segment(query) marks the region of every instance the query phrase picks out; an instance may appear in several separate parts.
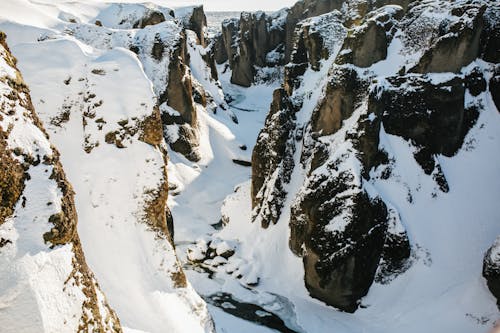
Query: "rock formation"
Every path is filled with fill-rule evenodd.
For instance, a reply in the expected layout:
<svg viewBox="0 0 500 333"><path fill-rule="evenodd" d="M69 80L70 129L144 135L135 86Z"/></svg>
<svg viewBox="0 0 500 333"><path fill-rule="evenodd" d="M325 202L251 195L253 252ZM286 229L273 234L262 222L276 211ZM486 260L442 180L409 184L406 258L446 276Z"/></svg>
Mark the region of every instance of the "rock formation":
<svg viewBox="0 0 500 333"><path fill-rule="evenodd" d="M414 147L414 158L442 194L449 192L449 184L436 156L454 156L464 144L464 139L483 108L480 101L466 102L467 93L477 97L488 90L485 77L493 76L489 84L493 99L498 103L495 87L497 80L494 71L498 46L495 33L487 36L484 31L492 32L498 24L499 8L494 2L482 1L462 5L435 1L433 14L427 5L416 1L354 1L347 3L332 1L302 1L288 11L285 27L287 41L284 59L291 59L286 66L283 88L276 91L270 112L253 153L252 195L254 219L266 227L273 223L289 223L291 230L290 247L295 254L303 257L306 286L312 296L345 311L354 312L374 281L391 281L390 276L403 272L408 266L412 242L404 228L405 222L396 208L377 189L377 180L390 178L393 159L380 143L381 133L402 137ZM291 174L295 171L305 175L297 192L288 192ZM312 85L302 77L307 72L316 71L316 87L321 87L321 94L305 90ZM294 197L289 221L281 221L285 198ZM479 57L494 65L466 67ZM397 59L387 50L402 43ZM485 276L494 276L491 264L485 260ZM432 74L442 72L458 73L439 79ZM383 69L381 63L392 68ZM494 282L489 284L494 291Z"/></svg>
<svg viewBox="0 0 500 333"><path fill-rule="evenodd" d="M489 249L485 255L483 265L483 275L487 282L488 287L497 300L497 304L500 308L500 239L497 239L494 245Z"/></svg>
<svg viewBox="0 0 500 333"><path fill-rule="evenodd" d="M191 49L202 47L196 33L184 28L182 18L174 19L167 8L155 7L156 11L163 13L165 21L133 29L133 22L147 19L140 16L151 5L133 4L107 4L97 17L102 25L95 25L92 18L89 22L70 22L62 29L49 31L47 38L27 46L30 51L19 53L26 80L36 95L34 103L47 130L61 154L61 160L77 194L75 200L78 211L81 246L89 265L94 272L107 299L122 321L142 331L157 332L159 328L173 331L214 332L214 326L206 304L190 285L175 252L173 222L167 203L169 185L166 168L168 160L166 137L171 147L186 140L182 132L183 128L197 134L197 109L192 94L197 80L188 67ZM76 230L67 215L55 212L46 219L56 226L44 233L45 240L55 245L70 243ZM196 140L187 147L181 147L189 158L196 159ZM188 326L174 317L180 313L190 322ZM98 294L93 306L103 303L104 296ZM81 52L80 45L92 50L92 55ZM202 65L201 51L192 55ZM107 322L112 322L113 317L102 313ZM37 77L51 78L40 83ZM208 70L208 81L215 83ZM173 311L168 307L179 307L180 311ZM207 111L213 106L207 101ZM55 200L50 207L57 207Z"/></svg>
<svg viewBox="0 0 500 333"><path fill-rule="evenodd" d="M6 36L0 31L0 84L2 92L0 96L0 162L1 170L0 193L2 199L0 203L0 253L2 294L18 293L10 301L4 303L0 319L6 332L23 331L23 325L14 319L23 314L28 318L41 318L41 323L27 319L24 328L41 331L82 331L98 330L104 332L122 332L121 325L115 313L110 307L93 274L87 265L77 230L77 217L72 186L68 181L59 159L59 152L50 144L48 136L33 107L29 90L16 66L16 59L11 55L6 43ZM30 266L38 263L40 272L30 270ZM44 273L53 277L50 281L42 281ZM38 312L31 312L33 305Z"/></svg>

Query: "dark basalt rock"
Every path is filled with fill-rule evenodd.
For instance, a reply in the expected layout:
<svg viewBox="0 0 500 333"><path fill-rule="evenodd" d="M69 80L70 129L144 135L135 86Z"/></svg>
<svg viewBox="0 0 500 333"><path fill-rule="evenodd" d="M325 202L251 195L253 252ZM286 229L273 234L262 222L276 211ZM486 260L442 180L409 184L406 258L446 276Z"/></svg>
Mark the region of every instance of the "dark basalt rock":
<svg viewBox="0 0 500 333"><path fill-rule="evenodd" d="M303 258L306 286L312 296L344 311L354 312L374 281L387 283L410 266L411 245L401 217L394 207L376 194L377 187L366 190L373 174L378 180L391 178L393 159L379 147L381 130L409 141L415 148L414 158L422 168L436 183L436 188L446 193L450 187L436 155L454 156L464 144L464 138L475 123L482 107L479 102L465 105L466 95L479 96L489 89L496 104L500 103L500 76L497 72L488 84L487 66L469 69L442 81L445 76L424 75L428 72L458 72L479 56L493 59L496 51L495 33L488 39L484 32L495 25L494 5L485 7L479 2L471 2L464 6L454 8L453 3L443 2L443 12L453 11L460 20L426 21L426 14L419 16L429 8L417 1L362 1L354 4L349 2L303 0L288 11L285 31L287 62L283 87L275 92L273 104L252 156L252 190L253 218L265 227L279 220L286 196L285 184L289 183L293 168L301 167L306 173L302 186L292 199L290 219L290 249ZM303 96L293 93L302 84L303 74L310 68L316 71L323 56L321 35L316 35L303 19L327 9L343 9L341 5L352 6L360 17L348 17L341 21L342 27L354 27L343 40L343 50L328 74L328 83L308 122L299 126L295 122L295 112L300 110ZM381 79L364 69L387 57L388 47L397 30L401 29L401 43L412 53L424 45L423 56L408 75L406 67L394 69L395 76ZM298 147L302 147L299 167L291 157ZM344 133L338 131L347 124L350 128ZM380 8L389 4L397 4L402 7L393 6ZM350 168L351 162L361 167ZM315 17L313 25L321 19Z"/></svg>
<svg viewBox="0 0 500 333"><path fill-rule="evenodd" d="M151 52L151 56L156 60L160 62L163 57L163 55L165 48L165 46L162 41L158 34L156 37L155 35L155 41L152 48ZM134 51L134 49L130 49L133 51ZM137 46L136 49L137 51Z"/></svg>
<svg viewBox="0 0 500 333"><path fill-rule="evenodd" d="M472 96L476 97L483 92L487 90L487 83L482 72L480 68L476 67L469 73L465 76L465 86L469 91Z"/></svg>
<svg viewBox="0 0 500 333"><path fill-rule="evenodd" d="M291 55L291 63L300 64L309 63L312 69L317 71L320 67L320 61L328 58L329 54L321 33L312 23L307 21L297 25L295 43L293 51ZM331 22L335 22L336 13L332 13L332 18L324 18L325 21ZM326 29L326 27L322 27L320 29Z"/></svg>
<svg viewBox="0 0 500 333"><path fill-rule="evenodd" d="M165 139L173 150L182 154L191 161L198 161L200 157L197 149L199 145L199 138L196 130L197 126L197 118L193 95L194 90L188 65L189 63L189 58L185 33L182 32L170 56L168 83L166 90L159 96L159 105L165 103L179 113L177 117L164 112L162 113L161 117L163 125L171 125L175 124L179 126L179 139L175 142L170 142L169 137L165 134ZM204 98L204 92L199 92L199 98Z"/></svg>
<svg viewBox="0 0 500 333"><path fill-rule="evenodd" d="M228 61L228 56L225 44L224 43L224 38L222 32L221 32L214 37L212 41L212 50L213 48L215 62L218 64L222 64Z"/></svg>
<svg viewBox="0 0 500 333"><path fill-rule="evenodd" d="M186 43L186 36L182 34L171 56L169 67L169 80L166 92L163 96L160 96L160 104L166 101L168 105L179 112L182 118L183 122L195 126L197 121L196 114L193 102L192 91L193 91L191 79L186 73L190 70L187 65L189 62Z"/></svg>
<svg viewBox="0 0 500 333"><path fill-rule="evenodd" d="M443 154L447 156L453 156L462 145L464 137L463 133L469 131L464 129L465 110L464 106L465 90L463 79L457 77L444 83L434 84L426 77L409 75L387 78L388 86L374 90L370 97L370 110L381 118L387 133L397 135L411 141L418 146L426 147L431 154Z"/></svg>
<svg viewBox="0 0 500 333"><path fill-rule="evenodd" d="M239 21L239 53L234 57L228 59L233 61L232 67L233 71L231 79L232 83L248 87L254 82L255 70L254 66L265 67L268 63L266 56L270 51L275 50L283 40L284 32L278 27L272 26L272 18L261 12L255 13L249 13L243 12Z"/></svg>
<svg viewBox="0 0 500 333"><path fill-rule="evenodd" d="M191 16L187 25L187 28L195 32L197 36L200 46L207 47L206 39L204 34L204 30L207 25L207 21L203 6L199 6L194 8Z"/></svg>
<svg viewBox="0 0 500 333"><path fill-rule="evenodd" d="M392 38L389 32L394 26L393 19L400 19L403 15L403 9L395 11L392 6L390 11L380 13L376 11L375 19L369 19L362 25L349 34L345 40L339 56L336 60L336 64L342 64L351 63L356 66L361 67L369 67L373 64L387 57L387 48Z"/></svg>
<svg viewBox="0 0 500 333"><path fill-rule="evenodd" d="M496 244L495 244L486 252L483 263L483 277L486 279L488 287L491 292L497 299L497 304L500 309L500 256L498 255L500 244L500 242L497 240Z"/></svg>
<svg viewBox="0 0 500 333"><path fill-rule="evenodd" d="M491 79L489 83L489 89L493 99L498 111L500 112L500 68L498 65L496 71L496 73Z"/></svg>
<svg viewBox="0 0 500 333"><path fill-rule="evenodd" d="M0 126L0 226L4 223L7 218L13 214L15 206L24 190L24 186L26 175L23 166L20 162L13 158L12 153L8 148L7 141L7 132ZM2 113L8 110L0 109L0 117Z"/></svg>
<svg viewBox="0 0 500 333"><path fill-rule="evenodd" d="M286 194L283 189L283 185L289 182L294 165L293 158L293 150L289 142L292 138L295 127L295 108L290 101L288 96L283 89L277 89L274 93L271 108L266 120L265 126L260 133L252 155L252 205L254 209L254 216L262 216L262 226L267 228L271 222L276 223L280 215L283 204L282 200ZM276 178L276 183L266 182L271 175L279 168L280 175ZM266 192L266 189L271 189L273 194L273 199L269 202L262 192Z"/></svg>
<svg viewBox="0 0 500 333"><path fill-rule="evenodd" d="M341 9L344 1L340 0L306 0L297 2L294 6L290 8L288 12L284 29L285 31L285 64L291 60L291 56L294 49L294 42L296 25L302 20L308 18L324 14L332 11Z"/></svg>
<svg viewBox="0 0 500 333"><path fill-rule="evenodd" d="M216 50L218 50L215 57L218 64L221 64L228 61L231 68L233 68L238 46L239 26L239 19L232 19L228 20L224 20L222 24L222 30L221 34L217 37L216 42Z"/></svg>
<svg viewBox="0 0 500 333"><path fill-rule="evenodd" d="M480 55L481 37L484 26L483 16L486 6L478 8L471 7L469 11L464 12L463 17L468 19L469 16L473 16L472 24L468 24L461 20L449 26L441 26L441 31L443 35L438 37L431 47L427 49L417 65L410 72L422 73L439 72L450 72L459 73L462 68L470 63Z"/></svg>
<svg viewBox="0 0 500 333"><path fill-rule="evenodd" d="M483 22L484 20L483 28L480 45L481 45L480 56L483 60L493 63L500 63L500 15L497 13L500 13L500 3L492 4L486 10L483 16Z"/></svg>
<svg viewBox="0 0 500 333"><path fill-rule="evenodd" d="M217 81L219 80L218 73L216 65L216 53L214 47L213 43L212 46L208 48L207 47L206 53L201 56L210 69L210 73L213 80Z"/></svg>
<svg viewBox="0 0 500 333"><path fill-rule="evenodd" d="M325 97L319 103L311 118L311 124L313 131L320 133L320 135L329 135L335 133L342 125L343 121L351 116L356 106L359 102L359 98L363 87L367 88L358 78L357 72L353 69L348 67L333 67L330 72L331 78L326 89Z"/></svg>
<svg viewBox="0 0 500 333"><path fill-rule="evenodd" d="M363 191L351 196L342 195L343 192L357 188L352 182L354 176L349 170L328 178L320 177L307 187L313 189L297 204L292 207L290 226L291 230L290 247L297 254L303 256L306 286L313 297L320 299L328 304L347 312L354 312L358 306L358 300L366 295L374 279L383 252L390 253L390 242L385 248L387 225L387 208L381 199L370 199L367 194ZM344 230L330 231L327 227L335 217L347 212L347 216L343 216L342 220L347 224ZM404 255L410 252L409 248L401 251L402 256L393 255L394 262L408 258ZM334 161L328 168L336 169ZM398 242L403 246L409 243L403 242Z"/></svg>
<svg viewBox="0 0 500 333"><path fill-rule="evenodd" d="M150 25L155 25L164 22L166 19L163 13L158 11L148 11L146 15L138 21L133 24L134 29L138 28L142 29Z"/></svg>

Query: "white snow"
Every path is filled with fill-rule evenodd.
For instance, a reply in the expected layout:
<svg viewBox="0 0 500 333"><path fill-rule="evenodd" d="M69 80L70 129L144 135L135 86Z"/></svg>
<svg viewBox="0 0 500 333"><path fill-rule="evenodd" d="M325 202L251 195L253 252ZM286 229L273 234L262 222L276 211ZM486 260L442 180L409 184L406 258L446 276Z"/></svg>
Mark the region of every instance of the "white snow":
<svg viewBox="0 0 500 333"><path fill-rule="evenodd" d="M467 144L453 158L437 157L450 186L450 193L439 193L433 179L425 175L413 158L414 147L399 137L380 132L381 147L394 159L393 176L387 180L378 179L368 182L360 177L353 180L390 204L390 231L398 234L406 230L417 247L415 265L388 285L374 284L362 302L366 307L352 315L340 312L310 297L304 285L303 261L288 250L290 208L307 183L307 170L295 167L280 221L263 231L258 219L253 224L250 196L251 169L234 164L233 159L250 160L253 147L264 122L277 82L242 88L229 84L230 72L218 67L222 86L210 78L207 67L202 59L205 50L195 43L195 34L188 32L191 75L214 99L207 109L197 105L202 159L196 164L178 154L171 153L168 168L169 184L174 187L169 198L175 222L176 251L182 263L203 260L211 240L218 256L231 249L237 252L228 259L217 256L204 264L215 272L211 279L203 272L187 268L186 275L198 293L206 297L222 290L279 315L289 327L301 332L458 332L484 332L498 317L498 309L481 276L482 256L499 235L497 201L500 196L499 168L500 118L489 93L479 95L484 107L477 124L466 139ZM157 63L145 56L150 50L146 50L137 57L127 50L130 42L140 44L158 34L169 43L175 43L180 28L173 20L138 31L122 25L115 15L121 6L89 2L84 4L56 1L44 6L22 0L16 0L20 7L2 3L0 28L8 32L11 45L31 89L35 106L62 155L62 162L75 189L80 234L87 259L112 307L116 310L126 332L206 332L207 307L191 286L174 289L170 275L179 264L169 243L141 222L146 193L163 182L163 160L159 150L140 142L136 134L124 140L125 150L103 142L105 134L120 129L118 122L127 118L132 125L151 113L157 95L166 84L168 61ZM30 253L15 272L33 272L40 268L36 283L26 278L21 286L11 287L10 275L1 273L12 268L0 263L0 303L0 323L16 323L26 313L31 313L31 331L47 331L61 324L56 320L45 323L55 312L44 294L30 293L26 286L40 286L48 278L61 280L69 253L67 248L58 248L49 262L44 255L32 259ZM323 61L319 72L308 70L292 99L304 102L296 116L298 129L306 126L317 103L323 96L330 68L341 46L345 31L333 27L339 38L328 39L330 58ZM367 69L368 76L379 76L379 85L403 66L410 67L418 61L423 48L412 48L407 36L398 31L388 49L388 57ZM219 332L268 332L272 330L236 318L210 305L209 309ZM353 149L343 139L346 133L367 110L364 104L344 123L341 132L321 139L331 147L332 159ZM95 109L95 119L103 118L106 122L101 129L92 119L82 128L82 109L89 105L83 100L90 93L97 95L92 101L104 100L102 106ZM429 5L417 19L418 28L435 23L442 13ZM51 121L61 110L62 105L71 105L70 120L60 126L51 125ZM16 229L21 225L17 220L0 226L0 235L22 236ZM339 167L359 174L359 161L351 154ZM19 131L11 144L30 148L30 138ZM333 232L342 231L347 220L340 216L327 227ZM131 17L150 5L135 4L119 15ZM99 145L88 154L83 150L84 138ZM178 137L178 126L166 129L173 142ZM432 75L433 83L445 82L449 74ZM298 167L303 143L299 141L294 157ZM223 218L229 223L221 230L212 228ZM228 106L224 100L223 91L236 99ZM46 251L42 243L30 243L29 248ZM176 15L184 16L191 8L177 9ZM93 23L98 17L106 27L96 27ZM106 75L91 74L93 69L103 69ZM486 318L489 322L484 326L473 318ZM430 43L433 36L422 36L422 43ZM76 311L71 303L60 311ZM273 20L280 21L285 12L279 12ZM178 112L163 105L163 110L173 114ZM56 198L58 194L47 191L46 195ZM231 118L232 112L238 118L238 125ZM68 77L72 77L70 85L63 84ZM405 200L410 192L413 202ZM16 246L23 248L20 237ZM73 17L78 23L67 23ZM16 14L21 7L24 15Z"/></svg>
<svg viewBox="0 0 500 333"><path fill-rule="evenodd" d="M159 150L139 140L139 134L134 131L144 118L152 114L156 100L154 90L165 84L166 77L155 71L146 60L137 58L133 53L123 48L134 38L154 38L157 32L170 46L178 36L179 26L170 20L159 25L138 31L114 30L89 24L61 24L51 31L48 39L39 41L25 37L19 42L15 36L33 28L9 23L9 42L32 93L33 102L54 143L60 151L63 165L76 193L75 199L79 221L78 230L89 266L94 272L111 306L117 313L123 327L148 332L211 332L210 318L205 304L188 283L186 287L176 287L173 276L181 269L173 248L165 237L155 232L143 222L145 218L144 206L152 199L150 192L157 190L165 181L163 156ZM105 135L114 131L124 134L123 149L105 142ZM69 110L69 120L57 125L53 121L64 110ZM80 6L76 3L66 5L77 11ZM60 331L45 326L47 332ZM23 140L23 135L15 135L16 139ZM64 320L67 316L59 316L57 320ZM49 304L51 311L59 310ZM60 325L55 318L52 325ZM96 13L102 7L96 5ZM66 34L71 29L74 34Z"/></svg>
<svg viewBox="0 0 500 333"><path fill-rule="evenodd" d="M43 240L43 235L54 227L48 222L51 215L61 212L61 204L62 194L55 180L49 178L54 167L41 163L36 166L30 166L27 171L31 177L25 183L25 188L12 216L0 227L0 234L2 241L8 241L0 250L0 320L3 332L73 332L77 330L86 298L80 286L76 285L72 276L74 255L71 243L52 250ZM24 107L28 97L24 93L20 96L23 100L10 101L7 97L13 89L5 81L6 76L12 79L21 78L20 74L4 60L7 55L4 47L0 46L0 104L11 106L12 113L2 112L1 128L10 130L7 141L9 150L20 149L23 153L40 158L53 156L54 152L44 134L36 125L31 111ZM24 157L18 156L19 162L24 162Z"/></svg>

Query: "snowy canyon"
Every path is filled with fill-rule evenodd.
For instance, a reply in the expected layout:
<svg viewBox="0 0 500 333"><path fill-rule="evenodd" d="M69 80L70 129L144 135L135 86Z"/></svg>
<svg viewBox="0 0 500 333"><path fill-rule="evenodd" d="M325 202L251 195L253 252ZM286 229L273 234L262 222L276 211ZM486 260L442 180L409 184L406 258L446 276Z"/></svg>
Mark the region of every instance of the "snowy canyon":
<svg viewBox="0 0 500 333"><path fill-rule="evenodd" d="M500 154L500 3L490 0L304 0L276 12L209 13L201 6L169 7L168 1L126 2L47 0L12 0L0 2L0 332L231 332L369 333L406 332L491 332L500 318Z"/></svg>

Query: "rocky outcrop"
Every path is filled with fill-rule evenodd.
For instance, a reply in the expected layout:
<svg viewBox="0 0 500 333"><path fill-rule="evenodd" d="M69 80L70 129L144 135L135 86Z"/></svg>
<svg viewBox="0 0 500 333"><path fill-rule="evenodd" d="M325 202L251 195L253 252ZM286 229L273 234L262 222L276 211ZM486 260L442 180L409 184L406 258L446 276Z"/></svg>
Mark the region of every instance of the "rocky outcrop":
<svg viewBox="0 0 500 333"><path fill-rule="evenodd" d="M401 7L393 6L395 7L384 7L380 10L376 10L367 15L366 21L361 26L357 26L351 29L347 37L344 41L344 45L337 61L338 64L351 63L358 67L369 67L373 64L387 57L387 49L392 38L394 31L390 32L395 27L396 21L402 18L404 12Z"/></svg>
<svg viewBox="0 0 500 333"><path fill-rule="evenodd" d="M147 11L145 15L133 24L133 28L138 28L142 29L150 25L155 25L164 22L166 19L163 13L159 11L149 10L151 11Z"/></svg>
<svg viewBox="0 0 500 333"><path fill-rule="evenodd" d="M340 0L330 1L306 0L297 2L293 7L269 15L262 13L242 13L241 18L224 22L222 26L222 33L216 37L214 42L217 47L216 59L219 64L229 61L229 65L232 70L232 83L244 86L248 86L254 83L258 68L282 66L291 62L297 64L306 59L317 69L319 61L328 57L329 51L328 46L334 43L333 38L327 31L333 27L331 18L321 16L333 16L347 27L355 26L351 34L345 41L346 56L343 62L354 62L362 67L366 67L375 62L385 58L387 46L392 37L389 32L393 25L394 18L400 17L407 8L411 0L376 1L355 1L347 2ZM373 11L371 16L366 15L373 10L389 4L395 5L392 12L385 10L382 15ZM284 70L297 73L297 68L288 68ZM366 20L365 25L359 27L361 18ZM338 38L338 33L332 32Z"/></svg>
<svg viewBox="0 0 500 333"><path fill-rule="evenodd" d="M314 18L303 20L297 25L293 51L291 55L291 63L298 65L309 63L313 70L320 70L320 61L328 59L331 54L335 52L336 40L343 39L347 33L342 16L337 10ZM289 64L287 68L291 65Z"/></svg>
<svg viewBox="0 0 500 333"><path fill-rule="evenodd" d="M170 59L168 74L168 83L164 95L160 97L159 103L167 102L167 105L178 111L182 122L190 125L195 126L197 121L192 94L192 83L189 74L189 61L186 43L186 37L184 33L181 33L181 35L173 49Z"/></svg>
<svg viewBox="0 0 500 333"><path fill-rule="evenodd" d="M497 104L497 77L492 71L495 66L464 68L479 57L494 59L494 33L490 39L483 34L485 27L496 27L499 7L488 1L478 1L464 6L438 1L433 2L434 9L417 1L350 2L350 12L333 1L302 1L288 13L287 24L292 13L296 19L296 33L290 53L290 63L286 65L283 87L275 93L270 112L253 153L252 194L254 219L264 227L281 220L283 209L290 209L290 249L303 258L306 286L312 296L344 311L354 312L374 281L388 283L408 268L412 243L405 229L405 220L389 200L378 192L377 181L390 179L394 158L383 147L380 137L387 134L404 138L414 150L413 159L435 183L434 196L451 190L437 156L453 157L464 145L464 140L484 107L481 102L466 101L469 95L480 98L488 88L486 78L493 74L488 87ZM294 170L305 176L298 191L287 193L290 176ZM308 19L297 24L301 13L321 13L324 8L357 15L341 16L335 12ZM389 56L389 50L403 59L394 64L383 63ZM335 37L330 40L321 34L328 26ZM312 73L328 70L328 80ZM307 90L304 86L322 88L322 94ZM384 65L384 77L376 77ZM442 72L457 72L442 77ZM293 203L285 208L285 199ZM411 192L406 200L412 203ZM308 83L303 80L306 72ZM454 17L451 21L443 17ZM391 43L397 37L398 43Z"/></svg>
<svg viewBox="0 0 500 333"><path fill-rule="evenodd" d="M233 66L234 61L237 51L238 43L239 19L227 19L222 22L222 29L220 34L215 37L215 58L217 63L221 64L229 60L230 66Z"/></svg>
<svg viewBox="0 0 500 333"><path fill-rule="evenodd" d="M483 277L486 279L487 285L492 294L497 298L497 304L500 308L500 238L498 238L493 246L486 252L483 263Z"/></svg>
<svg viewBox="0 0 500 333"><path fill-rule="evenodd" d="M233 60L231 82L243 86L250 86L253 82L256 73L254 66L263 67L276 60L272 59L268 59L268 54L273 51L280 52L278 49L283 47L284 32L281 26L278 25L273 18L266 15L262 12L252 13L243 12L239 21L239 41L238 48L239 52Z"/></svg>
<svg viewBox="0 0 500 333"><path fill-rule="evenodd" d="M312 0L298 1L294 6L289 9L286 16L286 20L284 25L285 35L285 55L284 57L285 63L289 62L294 48L295 29L297 24L302 20L328 13L334 10L338 10L342 7L343 1L339 0L328 1L324 0L318 1Z"/></svg>
<svg viewBox="0 0 500 333"><path fill-rule="evenodd" d="M283 89L279 89L274 92L273 101L270 111L266 119L266 123L264 128L259 135L252 156L252 205L255 209L254 216L261 218L262 227L267 228L270 223L277 223L283 206L283 200L286 194L283 188L284 184L289 182L294 167L293 154L293 148L288 141L293 140L295 114L294 107L286 93ZM270 196L272 200L267 200Z"/></svg>
<svg viewBox="0 0 500 333"><path fill-rule="evenodd" d="M400 136L412 142L416 145L427 149L429 154L442 154L446 156L453 156L462 145L465 135L469 130L477 113L472 110L466 110L464 106L465 88L463 80L457 77L443 83L433 84L430 80L420 76L409 75L407 76L393 77L386 79L389 84L379 88L382 89L371 95L370 108L377 116L382 118L386 133Z"/></svg>
<svg viewBox="0 0 500 333"><path fill-rule="evenodd" d="M497 64L497 67L495 71L495 74L491 79L489 83L489 89L493 99L498 111L500 112L500 68Z"/></svg>
<svg viewBox="0 0 500 333"><path fill-rule="evenodd" d="M322 101L320 101L311 118L311 124L313 131L320 133L320 135L330 135L336 132L341 128L343 121L352 116L355 108L359 103L363 88L366 89L366 85L358 79L357 73L354 69L335 67L330 74L332 78L329 82L326 89L325 96Z"/></svg>
<svg viewBox="0 0 500 333"><path fill-rule="evenodd" d="M461 18L448 25L444 21L439 30L439 35L435 40L430 48L426 50L416 67L411 71L421 73L436 72L452 72L456 73L460 72L461 68L467 65L479 56L481 48L480 44L484 26L483 16L486 8L485 4L481 5L471 5L459 10L451 12ZM486 45L486 49L490 48Z"/></svg>
<svg viewBox="0 0 500 333"><path fill-rule="evenodd" d="M203 7L204 6L199 6L193 8L192 14L189 19L188 23L185 27L195 32L197 36L199 42L203 47L207 46L205 34L205 29L207 25L207 21Z"/></svg>
<svg viewBox="0 0 500 333"><path fill-rule="evenodd" d="M0 279L5 286L12 285L25 288L23 279L31 279L31 288L23 292L24 301L31 299L36 300L42 309L48 298L53 304L61 308L57 318L43 316L46 312L40 311L43 320L51 323L53 329L58 330L122 332L120 323L115 313L109 306L92 273L86 263L77 231L77 218L72 187L67 179L59 159L59 153L50 143L47 135L32 105L29 90L16 67L16 61L7 47L5 35L0 31L0 59L3 63L0 69L0 83L2 90L0 97L0 162L2 167L0 213L0 225L2 237L0 241L1 267L10 269L11 273L2 272ZM44 256L44 269L55 270L51 280L37 284L42 268L37 272L25 271L28 277L13 275L13 271L20 270L42 252ZM7 316L10 311L26 311L27 304L18 305L18 299L5 302L3 309ZM68 261L58 257L63 252L67 252L69 256ZM44 222L48 230L36 234ZM54 208L40 209L38 202ZM68 312L68 307L79 310L76 312ZM42 192L33 191L38 187L44 188ZM13 322L14 327L6 327L7 331L16 328ZM1 320L9 326L10 320ZM25 298L30 292L32 298ZM54 290L52 286L61 286ZM29 236L25 233L36 233ZM64 326L56 326L64 322ZM25 254L27 247L30 252Z"/></svg>
<svg viewBox="0 0 500 333"><path fill-rule="evenodd" d="M480 57L488 62L496 63L500 63L500 21L498 18L498 12L500 9L500 4L496 3L491 3L486 9L482 17L483 21L483 29L480 44Z"/></svg>

